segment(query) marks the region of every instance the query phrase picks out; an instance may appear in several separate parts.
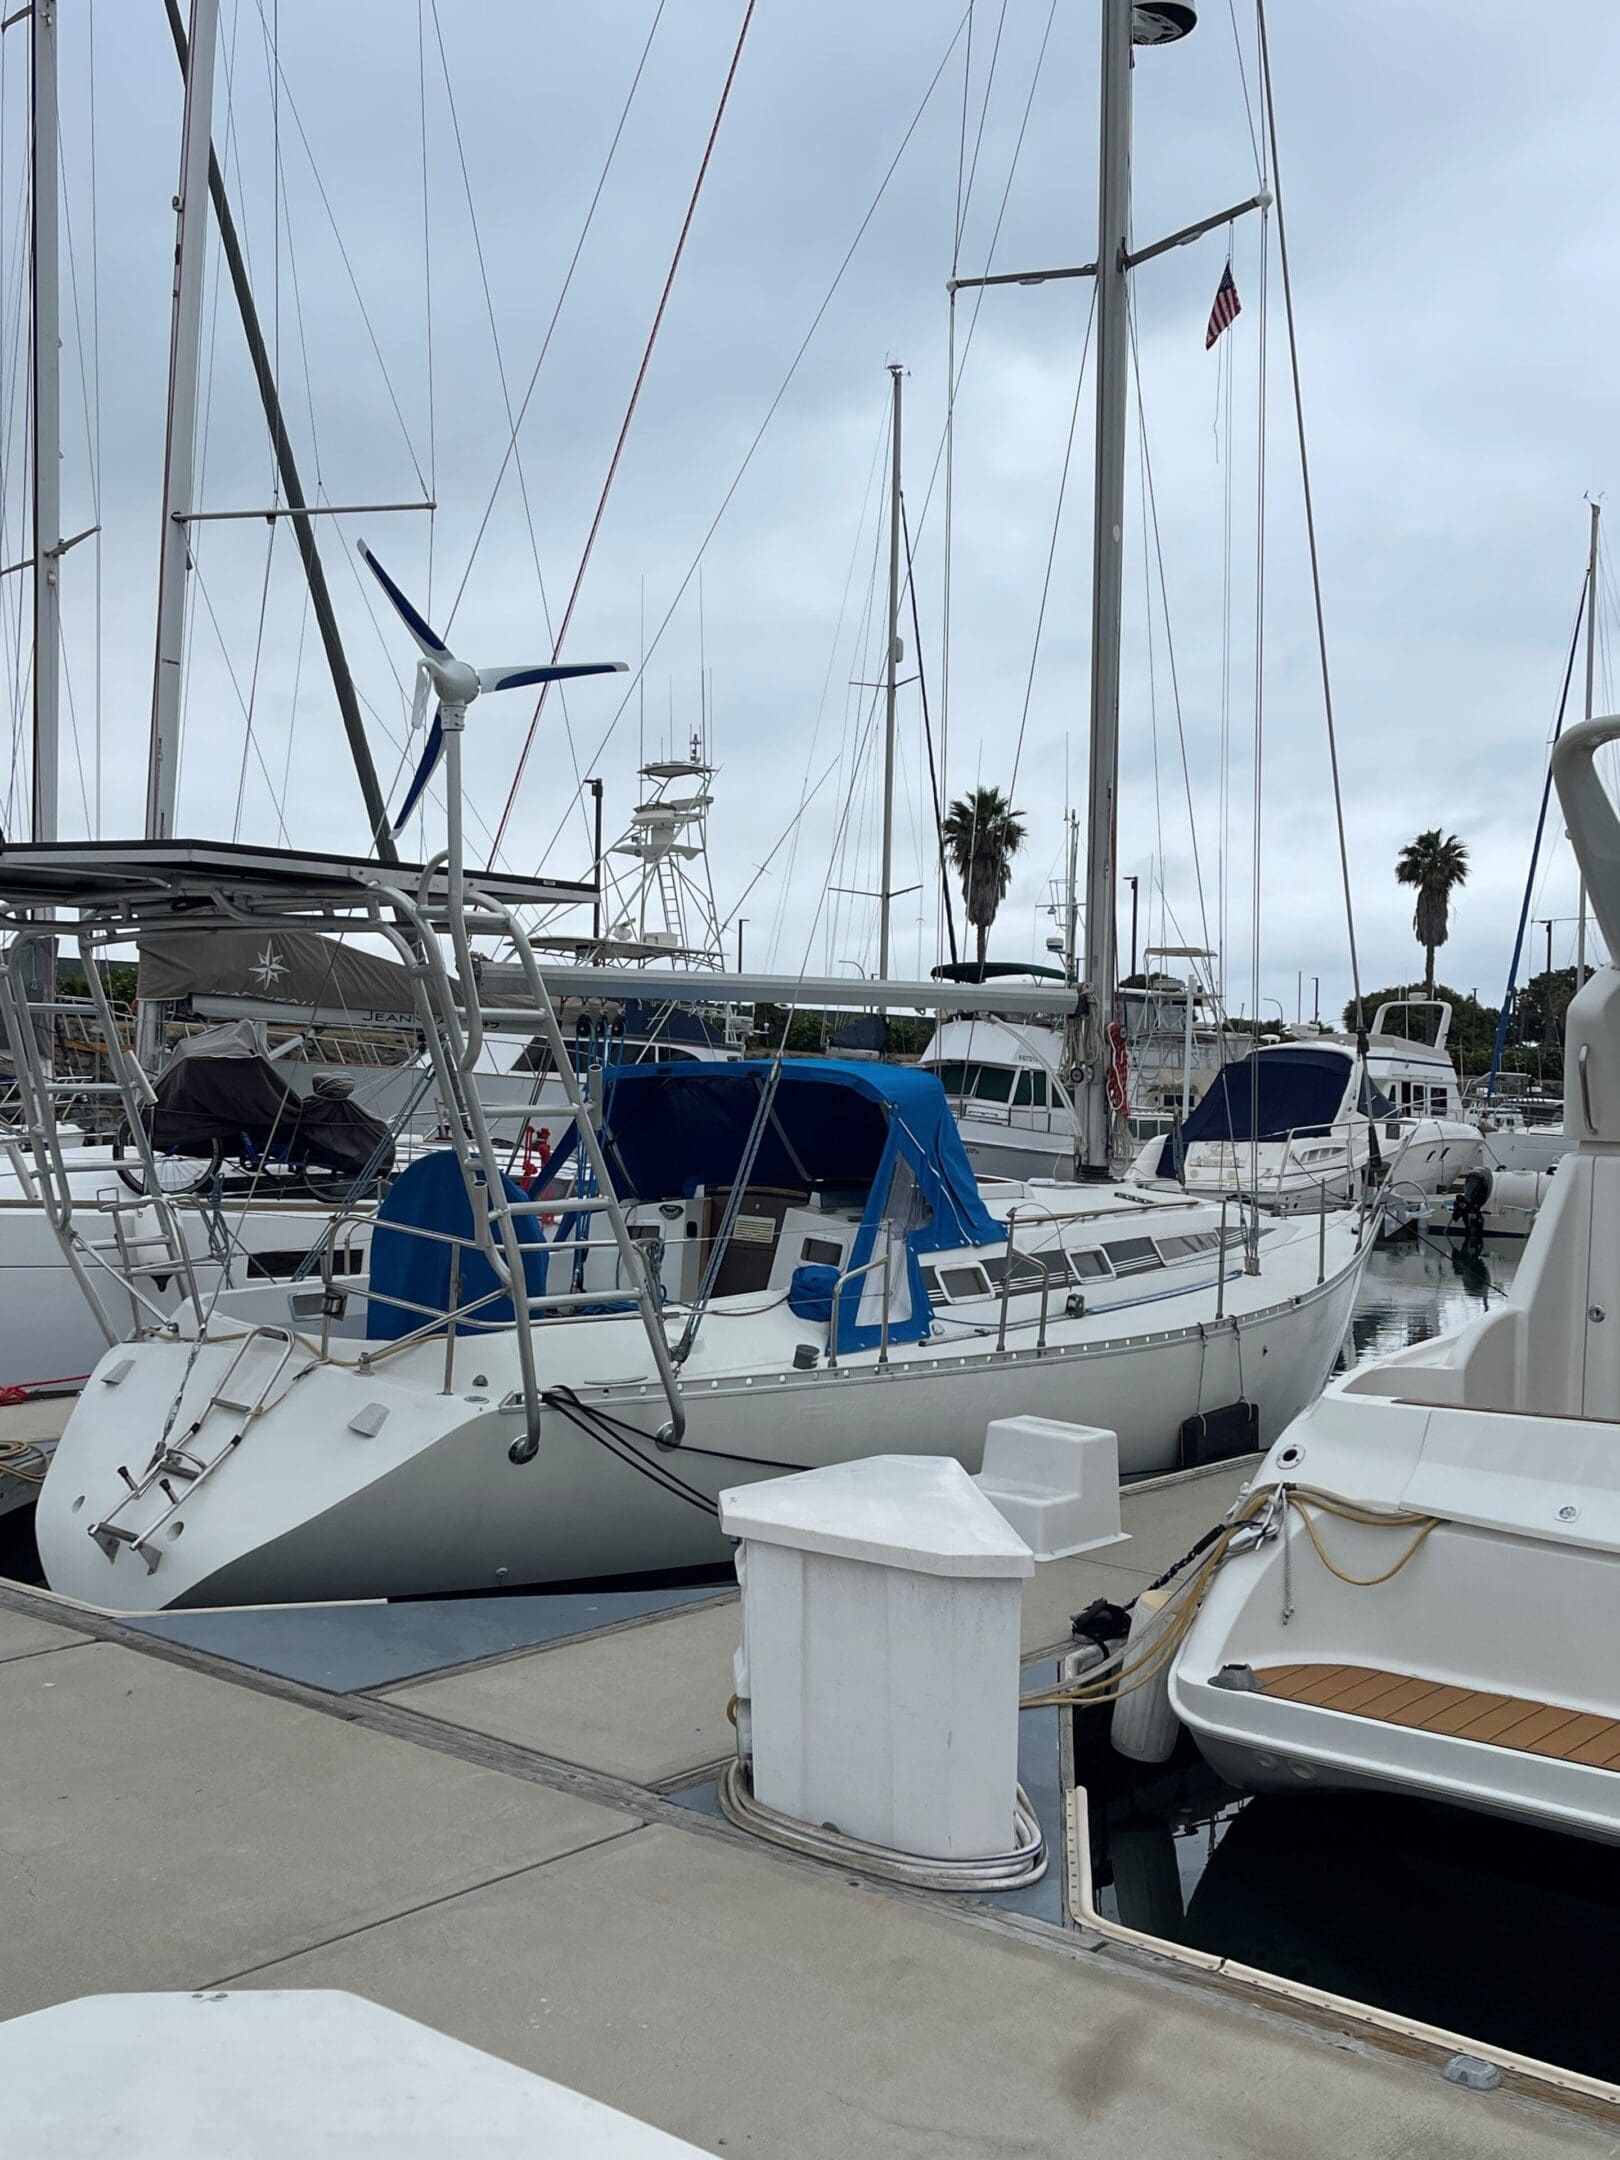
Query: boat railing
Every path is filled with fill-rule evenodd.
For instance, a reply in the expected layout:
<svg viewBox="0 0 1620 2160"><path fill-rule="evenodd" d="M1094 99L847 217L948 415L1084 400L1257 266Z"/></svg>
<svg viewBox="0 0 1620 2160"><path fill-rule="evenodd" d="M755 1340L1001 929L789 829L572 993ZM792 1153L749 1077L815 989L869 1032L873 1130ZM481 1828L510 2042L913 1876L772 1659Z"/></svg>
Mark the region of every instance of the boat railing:
<svg viewBox="0 0 1620 2160"><path fill-rule="evenodd" d="M1006 1263L1000 1288L997 1334L997 1353L1005 1351L1009 1308L1017 1256L1016 1233L1019 1220L1044 1221L1058 1232L1057 1252L1067 1281L1067 1269L1061 1237L1061 1218L1041 1203L1018 1203L1010 1209L1007 1218L1007 1240ZM1028 1257L1041 1271L1039 1319L1036 1352L1043 1355L1046 1345L1051 1269L1033 1253Z"/></svg>
<svg viewBox="0 0 1620 2160"><path fill-rule="evenodd" d="M885 1245L882 1253L862 1264L845 1269L835 1281L831 1295L827 1363L830 1370L837 1369L837 1343L842 1294L847 1284L881 1269L883 1275L883 1297L878 1364L885 1367L889 1361L889 1342L893 1246L893 1230L885 1224Z"/></svg>
<svg viewBox="0 0 1620 2160"><path fill-rule="evenodd" d="M394 1221L384 1226L388 1232L451 1248L449 1295L444 1305L426 1303L395 1290L378 1293L365 1284L367 1299L418 1316L422 1324L382 1344L369 1344L358 1362L371 1368L441 1335L446 1337L446 1386L449 1380L457 1331L492 1306L508 1304L532 1323L578 1315L585 1308L624 1308L636 1293L620 1284L611 1289L528 1290L516 1296L512 1285L498 1277L491 1288L466 1301L461 1296L463 1255L474 1251L488 1256L486 1245L477 1235ZM359 1228L367 1218L347 1211L337 1217L320 1246L321 1316L320 1355L330 1359L332 1322L341 1315L345 1297L361 1288L353 1276L337 1275L332 1264L342 1228ZM553 1254L573 1254L578 1246L524 1245L524 1255L549 1261ZM514 1216L554 1207L554 1199L543 1202L510 1203ZM510 1326L515 1322L503 1315L500 1321L485 1320L485 1327ZM581 1200L571 1207L600 1209L606 1203Z"/></svg>

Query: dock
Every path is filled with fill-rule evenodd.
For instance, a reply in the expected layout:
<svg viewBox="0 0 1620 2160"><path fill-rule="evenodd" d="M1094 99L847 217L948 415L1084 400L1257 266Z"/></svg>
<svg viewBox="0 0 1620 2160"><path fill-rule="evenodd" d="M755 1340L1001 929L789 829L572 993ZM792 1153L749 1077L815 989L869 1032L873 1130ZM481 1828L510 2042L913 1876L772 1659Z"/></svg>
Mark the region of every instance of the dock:
<svg viewBox="0 0 1620 2160"><path fill-rule="evenodd" d="M1616 2152L1620 2117L1601 2089L1509 2068L1487 2091L1446 2081L1446 2043L1178 1959L1075 1923L1059 1852L1038 1898L962 1900L876 1884L759 1844L721 1818L708 1796L733 1740L726 1713L739 1604L723 1585L378 1605L202 1611L123 1621L0 1581L0 2018L87 1994L138 1990L347 1989L724 2155L1129 2155L1131 2160L1314 2153L1528 2160ZM1128 1599L1220 1516L1251 1463L1137 1486L1122 1501L1130 1543L1039 1569L1024 1598L1024 1649L1034 1667L1069 1644L1069 1614L1099 1595Z"/></svg>

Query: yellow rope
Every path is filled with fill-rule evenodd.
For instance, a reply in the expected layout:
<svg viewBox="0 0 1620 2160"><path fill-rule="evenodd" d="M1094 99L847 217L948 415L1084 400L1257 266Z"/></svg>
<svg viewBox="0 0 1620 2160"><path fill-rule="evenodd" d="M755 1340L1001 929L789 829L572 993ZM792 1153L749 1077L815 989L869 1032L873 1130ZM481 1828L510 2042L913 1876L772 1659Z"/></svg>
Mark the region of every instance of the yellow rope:
<svg viewBox="0 0 1620 2160"><path fill-rule="evenodd" d="M1154 1639L1131 1660L1128 1645L1110 1655L1102 1671L1020 1696L1020 1707L1101 1707L1155 1680L1176 1655L1237 1533L1270 1507L1280 1489L1287 1507L1299 1515L1317 1555L1336 1578L1353 1587L1373 1587L1388 1581L1404 1568L1439 1524L1441 1518L1406 1511L1373 1509L1313 1488L1286 1486L1251 1493L1196 1569L1173 1590L1153 1622ZM1391 1566L1378 1575L1364 1578L1350 1575L1327 1554L1308 1509L1313 1509L1366 1527L1415 1529L1415 1536Z"/></svg>
<svg viewBox="0 0 1620 2160"><path fill-rule="evenodd" d="M1312 1545L1323 1564L1336 1579L1352 1587L1374 1587L1389 1581L1405 1567L1438 1525L1440 1519L1432 1516L1375 1516L1317 1502L1323 1512L1336 1515L1342 1519L1385 1527L1415 1526L1415 1534L1406 1548L1388 1568L1370 1577L1352 1575L1339 1566L1326 1551L1309 1509L1312 1503L1290 1492L1289 1503L1303 1524Z"/></svg>

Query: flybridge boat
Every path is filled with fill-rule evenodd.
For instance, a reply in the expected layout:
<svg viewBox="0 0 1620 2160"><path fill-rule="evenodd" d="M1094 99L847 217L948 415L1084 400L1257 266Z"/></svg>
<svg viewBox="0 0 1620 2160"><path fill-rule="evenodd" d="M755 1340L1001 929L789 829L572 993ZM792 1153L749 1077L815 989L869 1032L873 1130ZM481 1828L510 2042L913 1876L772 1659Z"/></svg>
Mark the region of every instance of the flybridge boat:
<svg viewBox="0 0 1620 2160"><path fill-rule="evenodd" d="M1071 1073L1076 1049L1061 1029L1032 1020L993 1016L942 1019L917 1062L936 1073L952 1103L970 1160L981 1176L1073 1178L1076 1165L1076 1126ZM1204 1001L1197 987L1174 977L1152 974L1120 985L1118 996L1123 1031L1125 1118L1137 1140L1167 1132L1182 1106L1198 1103L1221 1066L1224 1037L1199 1008ZM976 980L1047 972L988 963L983 973L972 965L934 970L942 979Z"/></svg>
<svg viewBox="0 0 1620 2160"><path fill-rule="evenodd" d="M1344 1204L1388 1175L1401 1196L1429 1196L1447 1190L1476 1164L1483 1148L1482 1133L1463 1113L1456 1072L1444 1048L1451 1009L1441 1001L1408 1000L1380 1005L1364 1050L1352 1036L1312 1036L1264 1045L1224 1067L1177 1134L1149 1142L1132 1165L1131 1179L1156 1190L1176 1187L1204 1195L1236 1192L1280 1213ZM1394 1016L1429 1008L1438 1014L1433 1044L1394 1031Z"/></svg>
<svg viewBox="0 0 1620 2160"><path fill-rule="evenodd" d="M1262 1223L1251 1242L1221 1205L1097 1186L1006 1187L988 1205L975 1183L937 1080L924 1072L860 1063L779 1061L704 1068L624 1068L609 1076L598 1130L581 1119L552 1163L559 1183L534 1198L491 1187L451 1149L417 1159L381 1204L365 1279L238 1290L103 1364L65 1431L38 1512L40 1548L54 1588L117 1609L479 1589L693 1565L723 1556L714 1496L739 1480L881 1452L947 1452L975 1465L989 1420L1016 1410L1112 1426L1126 1472L1166 1469L1184 1457L1191 1428L1275 1431L1318 1391L1343 1340L1364 1247L1354 1219ZM520 1253L526 1298L490 1264L490 1227L504 1215Z"/></svg>
<svg viewBox="0 0 1620 2160"><path fill-rule="evenodd" d="M1620 1841L1620 1677L1613 1649L1620 1602L1620 974L1612 964L1595 973L1569 1006L1564 1126L1572 1144L1535 1222L1506 1301L1455 1335L1402 1351L1339 1382L1273 1447L1174 1663L1170 1701L1210 1761L1228 1778L1258 1789L1393 1788L1611 1842ZM1620 951L1620 824L1593 767L1596 750L1620 737L1620 716L1573 727L1553 749L1553 775L1609 953Z"/></svg>

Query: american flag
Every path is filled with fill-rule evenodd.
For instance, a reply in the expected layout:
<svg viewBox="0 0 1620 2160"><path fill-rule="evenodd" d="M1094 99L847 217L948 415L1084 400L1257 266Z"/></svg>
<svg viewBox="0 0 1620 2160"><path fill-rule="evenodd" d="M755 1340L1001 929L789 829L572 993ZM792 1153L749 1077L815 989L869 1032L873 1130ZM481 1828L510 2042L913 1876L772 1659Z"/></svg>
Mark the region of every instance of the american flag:
<svg viewBox="0 0 1620 2160"><path fill-rule="evenodd" d="M1212 348L1223 331L1228 328L1241 310L1241 304L1233 278L1231 264L1229 260L1222 273L1210 315L1206 337L1206 350Z"/></svg>

